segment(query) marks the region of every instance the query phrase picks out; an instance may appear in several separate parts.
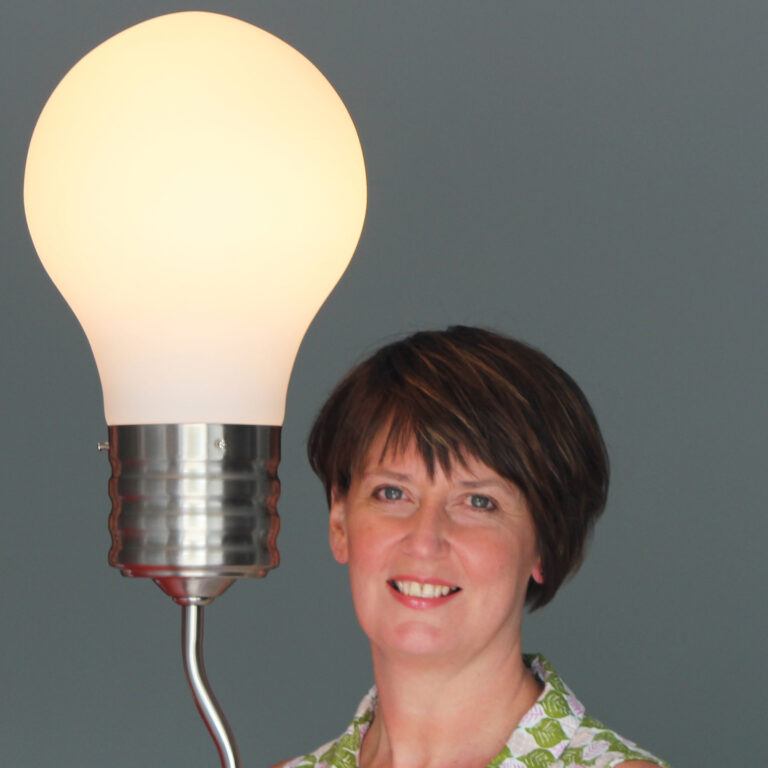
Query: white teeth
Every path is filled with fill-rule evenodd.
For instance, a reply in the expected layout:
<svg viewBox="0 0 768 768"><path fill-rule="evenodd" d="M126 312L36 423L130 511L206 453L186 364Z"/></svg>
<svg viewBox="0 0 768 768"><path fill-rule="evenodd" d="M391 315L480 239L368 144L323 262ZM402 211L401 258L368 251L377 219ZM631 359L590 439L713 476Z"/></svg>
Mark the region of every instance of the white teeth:
<svg viewBox="0 0 768 768"><path fill-rule="evenodd" d="M448 586L429 583L423 583L412 581L404 581L396 580L395 584L399 592L408 596L424 598L435 598L448 595L452 591L456 591L456 588L452 588Z"/></svg>

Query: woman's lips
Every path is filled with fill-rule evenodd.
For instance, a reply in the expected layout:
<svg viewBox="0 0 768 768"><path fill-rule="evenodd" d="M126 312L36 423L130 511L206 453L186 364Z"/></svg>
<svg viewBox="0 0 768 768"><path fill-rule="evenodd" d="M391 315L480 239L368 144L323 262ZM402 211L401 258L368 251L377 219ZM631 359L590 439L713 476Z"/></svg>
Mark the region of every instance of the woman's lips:
<svg viewBox="0 0 768 768"><path fill-rule="evenodd" d="M440 579L429 579L425 580L403 577L397 577L387 581L388 587L395 598L400 602L410 607L423 608L436 606L442 604L456 596L460 591L460 587L451 584Z"/></svg>

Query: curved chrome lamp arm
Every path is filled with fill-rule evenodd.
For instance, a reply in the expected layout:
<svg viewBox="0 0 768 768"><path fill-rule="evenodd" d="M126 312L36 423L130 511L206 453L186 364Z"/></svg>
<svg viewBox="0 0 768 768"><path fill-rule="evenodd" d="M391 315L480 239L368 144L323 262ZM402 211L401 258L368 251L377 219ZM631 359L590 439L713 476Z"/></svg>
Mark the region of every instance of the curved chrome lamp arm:
<svg viewBox="0 0 768 768"><path fill-rule="evenodd" d="M241 768L241 758L230 727L212 691L205 672L203 657L203 605L185 604L182 607L182 648L186 675L197 707L216 745L220 757L222 768Z"/></svg>

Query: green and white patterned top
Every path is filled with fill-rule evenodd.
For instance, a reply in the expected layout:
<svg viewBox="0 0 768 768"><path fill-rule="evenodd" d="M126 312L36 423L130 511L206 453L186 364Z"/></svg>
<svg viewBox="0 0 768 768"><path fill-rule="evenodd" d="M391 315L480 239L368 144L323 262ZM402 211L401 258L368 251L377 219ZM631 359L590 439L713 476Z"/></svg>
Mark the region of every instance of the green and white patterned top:
<svg viewBox="0 0 768 768"><path fill-rule="evenodd" d="M498 755L489 763L488 768L610 768L628 760L647 760L665 768L669 765L607 728L600 722L586 715L584 708L557 674L551 664L542 655L525 655L524 662L544 685L544 689L535 703L523 717ZM362 741L373 720L377 702L377 694L374 686L361 702L351 724L340 737L311 753L288 762L283 768L359 768L359 757Z"/></svg>

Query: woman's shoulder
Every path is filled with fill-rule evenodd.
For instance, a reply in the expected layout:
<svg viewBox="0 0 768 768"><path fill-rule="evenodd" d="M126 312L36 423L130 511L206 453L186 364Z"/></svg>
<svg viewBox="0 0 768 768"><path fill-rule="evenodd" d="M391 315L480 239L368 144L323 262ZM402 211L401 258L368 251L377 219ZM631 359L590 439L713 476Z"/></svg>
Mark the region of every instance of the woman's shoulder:
<svg viewBox="0 0 768 768"><path fill-rule="evenodd" d="M570 735L569 741L562 756L566 765L575 764L588 766L600 764L614 768L669 768L668 764L654 755L587 714L583 714L579 719L578 724Z"/></svg>
<svg viewBox="0 0 768 768"><path fill-rule="evenodd" d="M527 656L525 660L531 671L544 685L544 689L538 701L524 717L517 729L518 740L522 745L524 733L530 734L536 743L528 739L530 748L535 751L549 749L566 765L601 766L608 768L670 768L665 762L605 725L587 713L584 706L559 676L549 661L539 654Z"/></svg>

